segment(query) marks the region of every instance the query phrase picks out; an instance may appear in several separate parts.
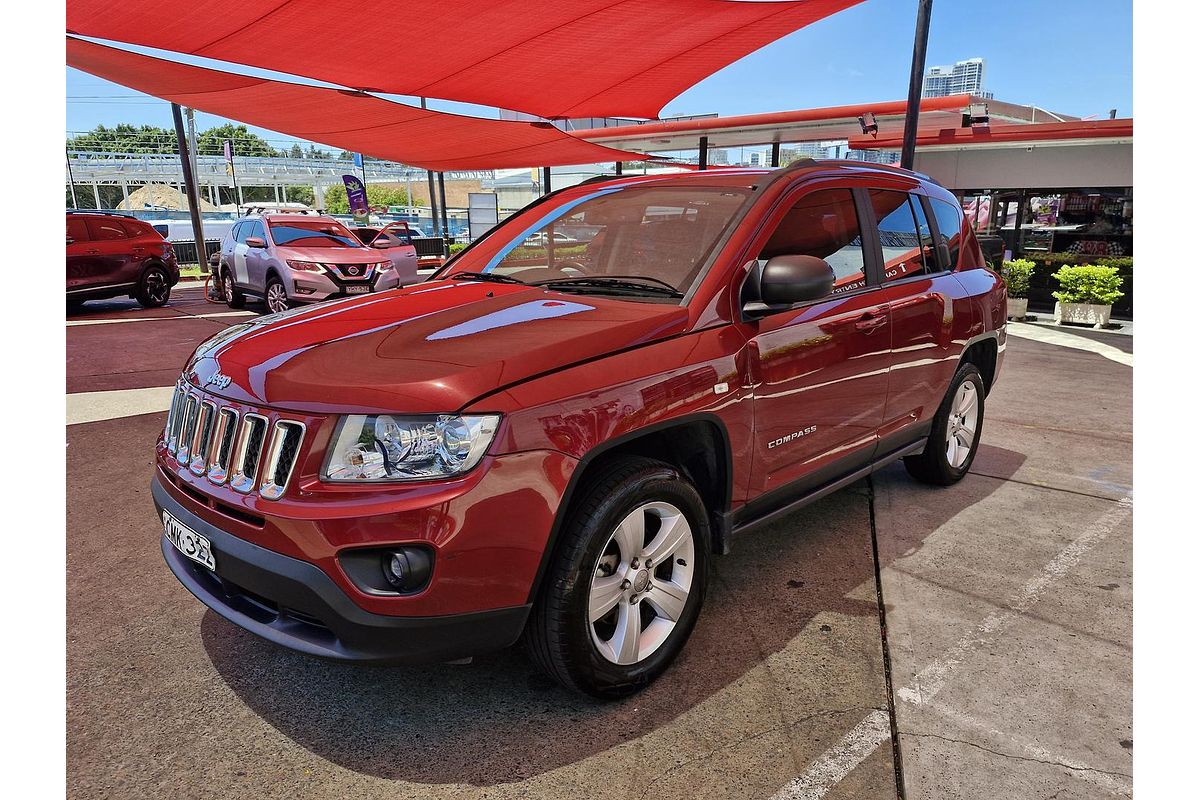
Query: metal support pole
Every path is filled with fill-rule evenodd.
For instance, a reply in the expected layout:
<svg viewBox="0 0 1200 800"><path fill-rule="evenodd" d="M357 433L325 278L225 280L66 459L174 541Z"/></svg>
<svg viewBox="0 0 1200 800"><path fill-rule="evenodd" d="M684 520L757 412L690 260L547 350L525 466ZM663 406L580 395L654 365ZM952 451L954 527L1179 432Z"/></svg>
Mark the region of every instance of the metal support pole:
<svg viewBox="0 0 1200 800"><path fill-rule="evenodd" d="M434 172L431 170L427 170L427 175L429 195L429 199L431 211L431 228L436 235L438 225L438 221L437 204L435 199ZM420 97L420 104L422 109L427 108L426 98Z"/></svg>
<svg viewBox="0 0 1200 800"><path fill-rule="evenodd" d="M184 129L181 107L177 103L172 103L172 112L180 158L183 168L186 193L196 247L197 258L202 272L207 271L207 262L198 194L194 175L192 171Z"/></svg>
<svg viewBox="0 0 1200 800"><path fill-rule="evenodd" d="M128 208L129 193L128 190L128 184L126 179L122 178L120 184L122 190L123 202L122 204L126 206L126 210L132 210Z"/></svg>
<svg viewBox="0 0 1200 800"><path fill-rule="evenodd" d="M615 175L619 176L623 174L623 162L617 161L615 164Z"/></svg>
<svg viewBox="0 0 1200 800"><path fill-rule="evenodd" d="M701 136L699 142L699 157L698 162L699 170L706 170L708 166L708 136Z"/></svg>
<svg viewBox="0 0 1200 800"><path fill-rule="evenodd" d="M771 161L770 163L771 167L776 168L780 166L780 142L777 141L772 143L771 150Z"/></svg>
<svg viewBox="0 0 1200 800"><path fill-rule="evenodd" d="M923 80L932 7L933 0L918 0L917 17L910 77L910 82L906 109L901 160L901 167L908 169L913 168Z"/></svg>
<svg viewBox="0 0 1200 800"><path fill-rule="evenodd" d="M542 167L542 194L544 195L548 194L552 191L551 180L551 167Z"/></svg>
<svg viewBox="0 0 1200 800"><path fill-rule="evenodd" d="M79 207L73 177L73 172L71 164L69 152L67 152L66 157L72 203L72 207L77 210Z"/></svg>
<svg viewBox="0 0 1200 800"><path fill-rule="evenodd" d="M98 183L93 182L93 192L95 207L98 211L101 207L101 202L98 187Z"/></svg>
<svg viewBox="0 0 1200 800"><path fill-rule="evenodd" d="M444 257L449 255L449 246L448 239L449 235L448 224L448 213L445 189L444 173L440 172L437 175L439 195L439 201L441 208L441 234L443 238Z"/></svg>

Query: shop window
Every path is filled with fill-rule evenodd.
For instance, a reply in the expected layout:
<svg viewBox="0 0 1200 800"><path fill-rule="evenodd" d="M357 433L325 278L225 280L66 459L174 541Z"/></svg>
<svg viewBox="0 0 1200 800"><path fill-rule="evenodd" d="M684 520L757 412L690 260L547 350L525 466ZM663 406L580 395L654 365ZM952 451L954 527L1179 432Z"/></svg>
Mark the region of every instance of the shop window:
<svg viewBox="0 0 1200 800"><path fill-rule="evenodd" d="M929 226L922 213L920 219L916 215L920 208L919 202L915 204L906 192L871 190L870 195L877 220L884 264L884 281L888 282L931 272L926 261L926 254L932 255L932 239L929 233Z"/></svg>
<svg viewBox="0 0 1200 800"><path fill-rule="evenodd" d="M852 192L847 189L817 191L803 196L786 214L758 256L762 260L781 255L810 255L822 258L832 267L836 277L833 293L837 294L865 287L864 258L860 229Z"/></svg>

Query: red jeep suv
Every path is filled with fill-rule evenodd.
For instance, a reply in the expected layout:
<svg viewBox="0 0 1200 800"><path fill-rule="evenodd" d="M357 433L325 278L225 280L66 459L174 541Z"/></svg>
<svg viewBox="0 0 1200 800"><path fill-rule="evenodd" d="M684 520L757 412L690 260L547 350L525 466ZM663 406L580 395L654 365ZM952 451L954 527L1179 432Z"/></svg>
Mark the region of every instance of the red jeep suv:
<svg viewBox="0 0 1200 800"><path fill-rule="evenodd" d="M153 496L164 526L161 548L173 573L197 598L229 620L275 643L316 656L369 663L454 660L524 641L532 660L561 683L598 696L621 696L648 684L676 658L700 614L713 555L728 553L738 537L901 458L916 479L944 486L966 475L979 444L986 395L997 378L1005 348L1006 290L984 259L953 195L922 175L863 163L807 160L780 171L727 170L592 181L547 195L477 240L427 281L400 290L290 311L232 327L198 346L182 374L158 449Z"/></svg>
<svg viewBox="0 0 1200 800"><path fill-rule="evenodd" d="M78 308L84 301L122 296L134 297L143 307L160 307L168 302L172 288L179 280L179 269L173 247L150 224L126 215L107 212L66 212L66 293L68 309Z"/></svg>

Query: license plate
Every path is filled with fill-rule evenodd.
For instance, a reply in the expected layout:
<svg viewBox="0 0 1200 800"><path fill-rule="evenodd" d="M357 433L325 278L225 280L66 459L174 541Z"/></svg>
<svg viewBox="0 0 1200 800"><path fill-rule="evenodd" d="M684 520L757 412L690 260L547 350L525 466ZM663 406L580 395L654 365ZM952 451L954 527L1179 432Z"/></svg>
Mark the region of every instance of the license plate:
<svg viewBox="0 0 1200 800"><path fill-rule="evenodd" d="M215 571L215 560L211 545L208 539L192 530L170 515L167 511L163 511L163 522L165 535L175 548L186 557Z"/></svg>
<svg viewBox="0 0 1200 800"><path fill-rule="evenodd" d="M371 291L371 287L367 285L361 285L359 286L348 286L345 291L349 294L355 294L368 293Z"/></svg>

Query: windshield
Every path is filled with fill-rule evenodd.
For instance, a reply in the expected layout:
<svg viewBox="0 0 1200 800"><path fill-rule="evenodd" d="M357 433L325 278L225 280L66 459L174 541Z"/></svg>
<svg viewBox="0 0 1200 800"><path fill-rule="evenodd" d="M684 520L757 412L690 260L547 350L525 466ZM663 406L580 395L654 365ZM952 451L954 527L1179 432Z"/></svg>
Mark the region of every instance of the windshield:
<svg viewBox="0 0 1200 800"><path fill-rule="evenodd" d="M301 247L342 248L362 248L363 244L349 231L336 221L315 219L310 221L306 220L273 221L269 223L273 241L275 245Z"/></svg>
<svg viewBox="0 0 1200 800"><path fill-rule="evenodd" d="M600 189L581 198L563 200L554 208L537 205L516 216L453 261L443 278L462 273L489 274L589 294L612 294L619 284L621 293L638 293L637 283L647 284L646 296L683 296L695 282L708 254L751 192L740 188L694 187L633 187Z"/></svg>

